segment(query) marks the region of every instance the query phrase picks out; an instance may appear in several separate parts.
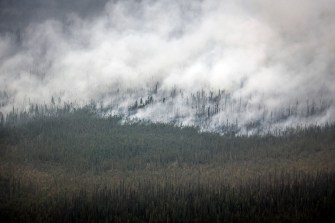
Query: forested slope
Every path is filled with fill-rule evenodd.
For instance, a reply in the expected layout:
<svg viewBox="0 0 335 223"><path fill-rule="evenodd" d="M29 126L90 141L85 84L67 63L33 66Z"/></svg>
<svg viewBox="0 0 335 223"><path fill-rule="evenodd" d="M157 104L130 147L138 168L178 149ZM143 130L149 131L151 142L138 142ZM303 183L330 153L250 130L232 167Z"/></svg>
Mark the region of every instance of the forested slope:
<svg viewBox="0 0 335 223"><path fill-rule="evenodd" d="M69 221L73 222L92 221L108 221L155 222L170 221L174 222L243 221L272 221L315 222L332 215L335 197L335 163L335 126L331 125L286 130L277 135L248 136L222 135L210 133L199 133L198 129L165 124L156 124L148 122L135 122L125 123L121 117L111 116L102 118L88 108L73 111L65 111L49 116L36 116L23 123L7 123L0 128L1 162L0 168L1 184L1 218L7 221Z"/></svg>

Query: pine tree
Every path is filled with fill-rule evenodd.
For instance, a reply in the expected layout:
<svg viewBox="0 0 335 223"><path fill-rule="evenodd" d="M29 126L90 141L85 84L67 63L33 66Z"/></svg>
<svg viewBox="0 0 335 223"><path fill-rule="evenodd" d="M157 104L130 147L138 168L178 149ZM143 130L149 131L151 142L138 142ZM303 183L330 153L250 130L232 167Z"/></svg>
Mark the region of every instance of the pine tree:
<svg viewBox="0 0 335 223"><path fill-rule="evenodd" d="M2 127L4 124L4 117L2 113L0 111L0 126Z"/></svg>

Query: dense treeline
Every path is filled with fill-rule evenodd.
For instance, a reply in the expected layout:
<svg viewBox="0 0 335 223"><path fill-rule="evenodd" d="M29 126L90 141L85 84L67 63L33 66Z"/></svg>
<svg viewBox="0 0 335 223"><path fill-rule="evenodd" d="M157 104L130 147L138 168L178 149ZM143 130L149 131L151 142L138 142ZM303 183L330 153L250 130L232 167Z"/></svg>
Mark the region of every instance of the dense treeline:
<svg viewBox="0 0 335 223"><path fill-rule="evenodd" d="M79 192L68 194L63 194L53 197L44 198L33 188L25 187L7 178L0 177L2 201L0 218L1 222L13 221L18 222L331 222L335 217L334 213L335 203L335 174L320 174L315 176L301 175L280 176L274 179L268 177L267 182L255 181L245 185L233 188L222 184L210 185L192 184L185 186L176 186L166 181L164 186L151 182L137 183L135 190L132 185L121 183L114 187L102 187L89 194L83 187Z"/></svg>
<svg viewBox="0 0 335 223"><path fill-rule="evenodd" d="M85 171L91 168L101 170L113 168L130 169L143 168L150 164L156 167L172 163L185 163L189 165L208 164L219 165L229 161L248 159L279 158L291 156L298 157L312 151L333 149L335 125L317 126L305 128L289 128L277 134L280 135L248 136L221 135L209 133L199 133L196 128L188 127L181 128L173 125L145 122L138 122L121 124L123 120L119 117L112 117L100 118L87 108L72 112L62 113L58 115L49 117L39 116L28 122L20 125L12 125L2 128L0 137L5 142L15 144L17 148L16 153L21 153L25 160L36 161L48 161L60 163L72 168L72 165L79 166Z"/></svg>
<svg viewBox="0 0 335 223"><path fill-rule="evenodd" d="M335 204L335 125L317 126L305 128L292 128L281 131L275 136L271 134L266 135L238 136L231 134L222 135L210 133L201 133L195 128L147 122L125 122L123 118L116 116L100 117L91 106L80 109L63 109L51 115L35 115L22 121L4 123L0 128L0 213L2 222L44 222L48 221L61 222L105 221L124 222L268 222L318 222L328 218L334 218L333 211Z"/></svg>
<svg viewBox="0 0 335 223"><path fill-rule="evenodd" d="M82 102L80 106L75 102L67 102L62 100L60 96L51 98L49 102L42 104L31 103L28 99L23 102L20 108L8 106L12 104L10 96L5 92L0 92L0 110L5 107L6 114L0 113L1 123L7 122L12 123L23 122L34 116L48 116L79 109L84 103L97 113L101 115L116 114L121 116L125 119L158 121L164 123L173 123L179 125L195 126L204 131L215 132L226 134L265 134L269 132L274 133L281 130L287 126L308 125L319 124L324 125L327 121L331 122L335 121L329 115L334 107L332 98L310 98L284 102L277 105L266 104L260 95L251 95L242 97L226 90L208 91L203 90L194 92L189 92L174 88L169 90L160 89L158 82L154 88L133 89L123 90L117 89L108 93L99 100L87 102Z"/></svg>

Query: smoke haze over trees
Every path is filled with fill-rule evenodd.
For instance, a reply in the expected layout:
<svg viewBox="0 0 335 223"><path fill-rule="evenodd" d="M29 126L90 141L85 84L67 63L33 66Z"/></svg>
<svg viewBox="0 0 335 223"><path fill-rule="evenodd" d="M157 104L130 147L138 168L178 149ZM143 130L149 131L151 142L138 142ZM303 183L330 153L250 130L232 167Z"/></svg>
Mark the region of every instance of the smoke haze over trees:
<svg viewBox="0 0 335 223"><path fill-rule="evenodd" d="M257 222L335 222L335 177L335 18L335 0L283 0L279 1L259 0L8 0L0 0L0 222Z"/></svg>
<svg viewBox="0 0 335 223"><path fill-rule="evenodd" d="M203 129L215 131L225 125L246 126L257 122L267 126L271 123L277 123L276 127L304 124L324 124L335 120L333 98L335 94L334 57L335 44L334 1L328 0L313 1L305 0L269 2L265 0L239 1L226 0L222 1L152 1L148 0L138 1L57 1L53 0L13 1L0 0L0 80L1 112L8 115L14 106L27 109L33 104L50 104L52 96L56 99L54 103L73 102L81 105L94 101L111 112L122 113L134 118L165 122L177 121L187 125L200 125ZM198 115L210 117L211 121L198 121Z"/></svg>

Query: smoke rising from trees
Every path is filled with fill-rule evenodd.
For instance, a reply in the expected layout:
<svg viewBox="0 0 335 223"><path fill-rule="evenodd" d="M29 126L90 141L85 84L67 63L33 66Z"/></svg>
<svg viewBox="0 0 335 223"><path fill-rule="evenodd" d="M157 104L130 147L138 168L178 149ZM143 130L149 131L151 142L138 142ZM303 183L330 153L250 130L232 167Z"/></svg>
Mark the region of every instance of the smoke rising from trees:
<svg viewBox="0 0 335 223"><path fill-rule="evenodd" d="M154 102L131 114L131 117L166 122L178 118L180 122L189 125L197 123L196 118L200 110L212 118L204 129L216 129L215 124L230 122L248 123L252 120L271 120L271 112L282 110L287 113L296 107L300 108L300 114L281 122L280 127L300 123L327 123L335 120L335 108L331 101L335 94L335 22L335 2L331 0L305 0L269 2L265 0L183 1L152 0L134 1L55 1L10 1L0 0L0 86L2 98L1 111L6 114L11 110L13 105L24 107L32 103L40 104L49 103L52 96L65 101L83 104L93 100L122 113L129 114L128 108L152 95ZM201 98L201 105L192 104L192 98L202 91L206 92L206 100ZM219 101L220 113L215 110L215 101L209 98L212 91L216 97L221 91ZM320 107L319 115L301 117L313 107ZM229 93L230 111L224 103ZM159 83L158 92L151 94L157 83ZM170 96L173 91L178 93L174 96Z"/></svg>

